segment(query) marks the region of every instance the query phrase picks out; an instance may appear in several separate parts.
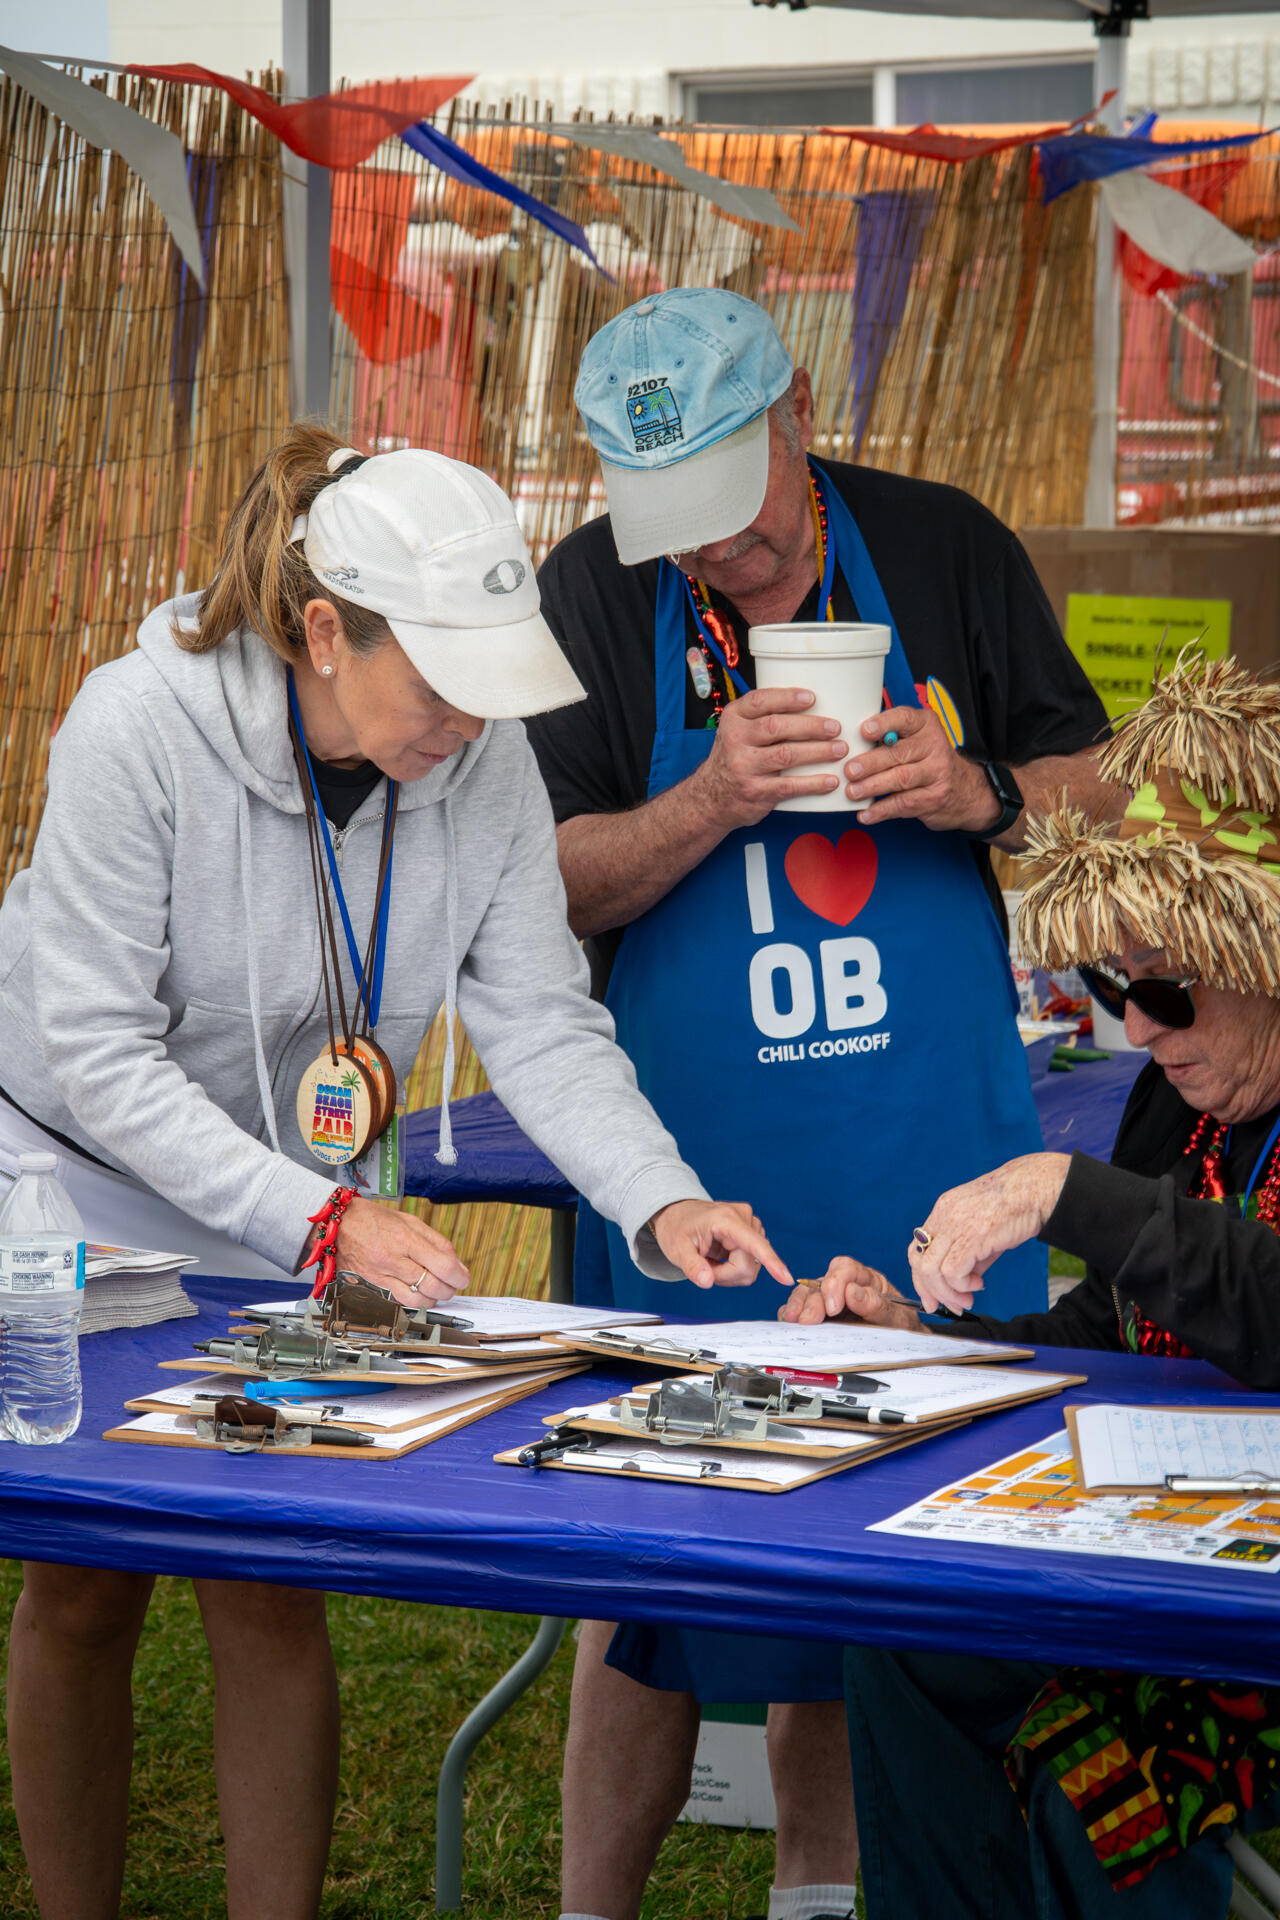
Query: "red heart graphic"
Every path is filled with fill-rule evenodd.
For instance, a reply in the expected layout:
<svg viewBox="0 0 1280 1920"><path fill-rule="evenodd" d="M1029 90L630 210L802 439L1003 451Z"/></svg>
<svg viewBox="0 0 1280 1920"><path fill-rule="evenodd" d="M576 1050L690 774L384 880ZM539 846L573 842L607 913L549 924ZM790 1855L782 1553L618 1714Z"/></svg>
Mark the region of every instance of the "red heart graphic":
<svg viewBox="0 0 1280 1920"><path fill-rule="evenodd" d="M818 832L805 833L790 845L785 856L785 873L794 893L807 908L838 926L847 926L860 912L871 895L877 875L878 857L875 840L868 832L854 828L844 832L835 846Z"/></svg>

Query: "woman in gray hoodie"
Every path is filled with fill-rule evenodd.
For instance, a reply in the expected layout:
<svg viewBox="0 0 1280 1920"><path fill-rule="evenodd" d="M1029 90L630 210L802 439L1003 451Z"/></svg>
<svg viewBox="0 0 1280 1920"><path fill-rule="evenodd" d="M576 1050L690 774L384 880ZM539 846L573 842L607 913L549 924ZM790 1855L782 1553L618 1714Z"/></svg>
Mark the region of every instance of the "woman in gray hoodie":
<svg viewBox="0 0 1280 1920"><path fill-rule="evenodd" d="M292 1121L305 1073L330 1044L320 919L302 782L288 723L291 690L355 938L362 944L374 918L390 782L399 793L376 1038L402 1085L439 1007L461 1016L495 1088L517 1120L600 1212L619 1223L646 1273L746 1285L762 1262L784 1285L790 1279L746 1205L712 1202L639 1092L567 926L550 808L518 717L584 697L540 615L533 568L508 500L484 474L438 455L408 450L363 459L321 428L295 428L253 479L231 517L211 587L160 608L143 623L135 652L92 673L73 702L53 748L47 805L30 869L13 881L0 912L0 1145L55 1144L92 1239L105 1236L94 1199L134 1195L141 1223L200 1238L207 1271L297 1271L309 1244L309 1218L331 1207L340 1167L326 1171ZM130 1670L152 1583L146 1575L28 1564L11 1638L8 1711L15 1808L41 1911L106 1917L116 1911L123 1870L132 1734ZM339 1722L322 1595L250 1583L196 1581L217 1684L216 1766L231 1919L310 1920L320 1898L336 1784ZM448 1240L413 1216L363 1199L342 1200L335 1255L409 1305L448 1298L470 1278ZM358 984L339 929L335 941L348 1008ZM450 1158L447 1064L440 1155Z"/></svg>

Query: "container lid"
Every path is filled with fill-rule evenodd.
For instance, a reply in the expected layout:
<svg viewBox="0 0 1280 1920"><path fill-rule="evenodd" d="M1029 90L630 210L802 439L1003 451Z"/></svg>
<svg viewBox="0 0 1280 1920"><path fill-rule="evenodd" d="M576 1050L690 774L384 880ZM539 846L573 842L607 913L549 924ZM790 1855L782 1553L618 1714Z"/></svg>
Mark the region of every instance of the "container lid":
<svg viewBox="0 0 1280 1920"><path fill-rule="evenodd" d="M58 1160L55 1153L44 1151L30 1151L19 1154L19 1173L51 1173L56 1171Z"/></svg>
<svg viewBox="0 0 1280 1920"><path fill-rule="evenodd" d="M753 656L872 658L888 655L891 643L890 629L886 625L855 622L798 622L756 626L748 630L748 646Z"/></svg>

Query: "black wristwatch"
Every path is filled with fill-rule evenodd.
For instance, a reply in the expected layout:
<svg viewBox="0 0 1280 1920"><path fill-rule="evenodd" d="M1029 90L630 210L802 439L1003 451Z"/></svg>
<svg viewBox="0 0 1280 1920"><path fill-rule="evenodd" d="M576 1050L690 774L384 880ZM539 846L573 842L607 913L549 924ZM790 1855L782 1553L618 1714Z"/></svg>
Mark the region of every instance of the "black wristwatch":
<svg viewBox="0 0 1280 1920"><path fill-rule="evenodd" d="M1006 765L988 760L979 763L1001 808L1001 812L994 824L982 830L974 837L986 840L997 837L1010 829L1024 808L1025 802L1013 774Z"/></svg>

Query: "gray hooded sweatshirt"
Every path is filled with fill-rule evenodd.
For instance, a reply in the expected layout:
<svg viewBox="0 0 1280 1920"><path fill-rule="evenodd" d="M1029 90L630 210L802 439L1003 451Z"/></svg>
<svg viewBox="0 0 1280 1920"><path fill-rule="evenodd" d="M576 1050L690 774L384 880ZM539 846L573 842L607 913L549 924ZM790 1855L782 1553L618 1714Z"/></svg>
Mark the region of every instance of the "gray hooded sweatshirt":
<svg viewBox="0 0 1280 1920"><path fill-rule="evenodd" d="M137 651L92 673L75 699L52 747L48 799L31 866L12 882L0 911L0 1084L19 1106L205 1223L289 1270L299 1259L308 1226L336 1182L304 1146L294 1116L300 1077L329 1040L303 800L287 732L285 667L256 633L240 631L210 653L190 654L174 643L171 623L192 620L198 600L192 595L153 611L140 629ZM421 780L401 786L379 1034L402 1086L439 1007L457 1008L494 1088L521 1126L602 1214L618 1222L645 1272L675 1280L645 1223L665 1204L706 1194L642 1095L606 1012L588 998L586 964L568 927L549 803L520 722L497 722ZM382 781L334 840L352 922L361 941L371 922L386 790ZM341 956L348 1007L355 991L345 950ZM445 1108L441 1157L452 1157Z"/></svg>

